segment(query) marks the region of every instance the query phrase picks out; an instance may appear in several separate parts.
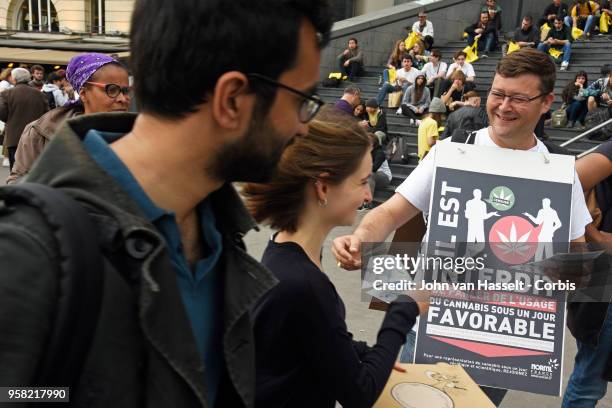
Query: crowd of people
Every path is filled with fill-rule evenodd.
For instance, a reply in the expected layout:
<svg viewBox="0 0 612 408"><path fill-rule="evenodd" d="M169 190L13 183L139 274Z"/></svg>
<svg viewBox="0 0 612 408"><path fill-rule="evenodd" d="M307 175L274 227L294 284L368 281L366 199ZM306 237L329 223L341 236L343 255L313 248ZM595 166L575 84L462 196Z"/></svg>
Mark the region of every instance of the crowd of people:
<svg viewBox="0 0 612 408"><path fill-rule="evenodd" d="M473 130L488 123L476 91L475 80L477 74L474 65L467 61L469 54L464 50L456 52L448 63L444 61L439 49L434 48L434 27L423 10L414 25L406 27L410 34L407 39L396 41L379 79L380 88L375 99L367 102L373 107L382 108L389 97L388 107L397 108L397 114L407 116L410 124L421 126L422 120L428 114L433 101L438 98L443 104L436 103L438 111L435 115L439 131L433 131L433 126L418 129L418 160L424 157L430 145L440 138L450 137L454 131ZM536 24L532 16L525 14L519 27L505 36L502 31L502 10L495 0L486 0L475 23L465 28L466 43L470 47L477 41L478 58L486 58L491 51L501 49L504 55L523 48L533 48L549 54L552 61L560 61L560 71L567 70L571 55L571 44L577 39L589 40L596 31L600 32L599 21L612 15L609 1L592 2L577 1L569 6L559 0L554 0L545 9ZM569 83L560 96L564 103L562 109L566 109L567 127L585 131L587 113L601 109L612 108L612 84L609 79L609 64L603 65L600 78L590 84L585 73L581 72ZM353 78L363 71L364 51L357 47L358 39L351 38L345 51L338 56L339 67L355 64L356 68L347 71ZM367 116L359 98L352 98L354 104L348 104L343 96L343 109L348 112L354 109L354 113L369 130L387 132L382 126L371 126ZM544 122L552 116L550 111L540 117L536 132L537 137L544 137ZM573 38L572 27L582 29L580 36ZM386 118L379 111L378 115L386 128ZM353 96L357 94L358 88L351 86L350 91ZM588 8L590 17L583 16ZM390 138L383 138L384 143L390 142ZM445 127L446 118L451 126Z"/></svg>
<svg viewBox="0 0 612 408"><path fill-rule="evenodd" d="M346 324L346 305L323 269L322 249L333 227L354 225L357 210L371 203L375 188L389 184L392 178L386 150L388 127L383 105L386 95L401 93L397 112L418 126L419 164L388 201L366 214L353 233L334 239L331 250L340 268L359 269L362 242L381 242L410 219L429 210L436 147L442 133L449 143L456 133L471 130L474 145L548 153L548 148L533 132L554 101L555 63L526 39L520 49L504 56L496 68L485 110L474 85L475 71L461 50L448 65L434 46L434 29L423 11L411 29L422 37L408 49L397 42L386 67L378 96L362 102L359 88L350 84L333 106L326 106L316 92L322 48L329 42L332 23L327 2L309 0L170 3L164 0L137 0L132 19L130 70L135 79L132 91L127 68L109 55L86 52L70 60L65 71L52 71L43 84L44 72L36 66L3 72L0 97L0 119L6 122L5 137L11 169L10 186L0 188L0 265L6 266L0 276L0 385L21 386L39 385L40 378L66 378L74 406L300 407L370 407L378 399L393 370L405 371L396 358L412 354L412 329L418 317L428 312L429 294L407 290L388 306L374 345L354 340ZM563 407L592 406L605 394L606 381L612 380L612 309L606 305L572 311L575 320L590 326L572 326L580 348ZM610 142L578 162L572 197L571 240L608 242L610 196L600 203L604 223L594 226L582 190L612 180L612 157ZM591 86L581 72L567 89L569 115L578 122L589 105L610 104L610 75ZM81 210L66 220L21 202L28 184L46 185ZM485 53L499 46L501 10L494 0L488 0L469 35L483 39ZM257 223L267 224L274 230L260 262L247 254L243 238ZM353 37L338 58L338 68L351 80L362 72L364 54ZM80 257L94 251L101 272L100 287L85 289L84 270L73 270ZM65 238L86 223L95 242L80 240L73 248ZM77 332L88 341L60 356L50 344L71 345ZM95 311L76 322L63 320L66 301L74 311ZM507 391L482 387L491 400L499 406ZM51 367L45 364L69 353L71 364ZM139 103L139 113L128 112L133 91ZM583 89L602 89L599 95L584 94ZM245 47L242 32L250 33L250 45Z"/></svg>

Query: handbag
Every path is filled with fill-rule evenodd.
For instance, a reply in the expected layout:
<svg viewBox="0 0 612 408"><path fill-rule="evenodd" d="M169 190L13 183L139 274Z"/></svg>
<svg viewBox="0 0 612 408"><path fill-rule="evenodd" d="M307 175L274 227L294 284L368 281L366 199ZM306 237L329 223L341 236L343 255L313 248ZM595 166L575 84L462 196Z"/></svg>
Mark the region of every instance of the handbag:
<svg viewBox="0 0 612 408"><path fill-rule="evenodd" d="M552 127L557 128L561 128L566 126L568 121L565 106L560 107L562 108L556 110L552 112L551 119L551 123Z"/></svg>
<svg viewBox="0 0 612 408"><path fill-rule="evenodd" d="M571 31L572 38L575 40L581 37L584 33L585 32L577 27L573 27Z"/></svg>
<svg viewBox="0 0 612 408"><path fill-rule="evenodd" d="M400 106L402 97L402 91L399 91L395 92L389 93L388 103L388 107L391 108L396 108Z"/></svg>
<svg viewBox="0 0 612 408"><path fill-rule="evenodd" d="M586 127L590 129L610 119L611 115L610 109L605 107L600 107L588 112L585 121ZM612 137L612 124L610 124L594 132L589 135L589 139L594 140L606 140Z"/></svg>

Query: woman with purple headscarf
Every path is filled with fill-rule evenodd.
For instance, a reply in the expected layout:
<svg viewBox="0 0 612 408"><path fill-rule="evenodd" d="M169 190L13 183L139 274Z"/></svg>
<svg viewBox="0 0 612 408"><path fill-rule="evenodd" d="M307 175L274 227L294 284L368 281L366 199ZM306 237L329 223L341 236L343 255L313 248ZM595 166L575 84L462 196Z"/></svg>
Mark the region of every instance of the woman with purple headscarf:
<svg viewBox="0 0 612 408"><path fill-rule="evenodd" d="M15 183L28 173L37 157L41 154L45 146L52 138L56 130L63 121L79 115L96 113L100 112L127 111L130 105L130 89L127 69L120 63L108 55L97 53L85 53L74 57L70 60L66 72L66 78L79 97L78 101L71 101L67 105L53 109L35 121L27 125L22 133L15 157L15 163L7 181L8 184Z"/></svg>

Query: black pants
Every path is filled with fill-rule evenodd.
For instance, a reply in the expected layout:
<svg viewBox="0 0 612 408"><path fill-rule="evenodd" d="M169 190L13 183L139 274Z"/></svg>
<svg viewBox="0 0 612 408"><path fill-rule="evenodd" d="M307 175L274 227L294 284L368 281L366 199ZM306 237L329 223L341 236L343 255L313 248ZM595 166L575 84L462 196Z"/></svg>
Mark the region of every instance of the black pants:
<svg viewBox="0 0 612 408"><path fill-rule="evenodd" d="M9 161L9 171L10 169L11 171L15 161L15 155L17 148L17 146L13 147L9 147L7 148Z"/></svg>
<svg viewBox="0 0 612 408"><path fill-rule="evenodd" d="M348 76L348 79L351 80L360 75L362 71L362 67L361 63L351 61L347 67L344 66L346 59L343 55L337 59L338 64L338 68L342 74Z"/></svg>

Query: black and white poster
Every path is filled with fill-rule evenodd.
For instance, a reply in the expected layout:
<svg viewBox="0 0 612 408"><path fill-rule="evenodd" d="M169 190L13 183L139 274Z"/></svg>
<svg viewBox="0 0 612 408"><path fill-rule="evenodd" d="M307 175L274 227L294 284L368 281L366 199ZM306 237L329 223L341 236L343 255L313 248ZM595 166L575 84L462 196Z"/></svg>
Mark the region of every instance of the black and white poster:
<svg viewBox="0 0 612 408"><path fill-rule="evenodd" d="M481 261L481 266L459 274L452 271L434 269L427 272L431 282L459 282L461 284L432 291L431 304L427 316L420 319L414 362L429 364L439 362L461 365L479 385L532 392L549 395L560 395L562 383L562 365L565 319L564 290L570 289L570 285L545 274L530 273L520 266L537 263L559 252L566 252L569 246L574 157L450 143L438 145L429 216L426 250L428 256L448 256Z"/></svg>

